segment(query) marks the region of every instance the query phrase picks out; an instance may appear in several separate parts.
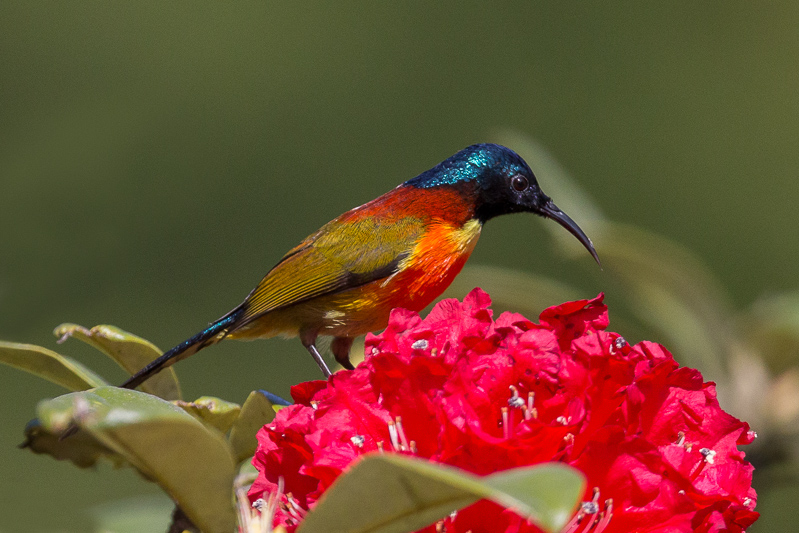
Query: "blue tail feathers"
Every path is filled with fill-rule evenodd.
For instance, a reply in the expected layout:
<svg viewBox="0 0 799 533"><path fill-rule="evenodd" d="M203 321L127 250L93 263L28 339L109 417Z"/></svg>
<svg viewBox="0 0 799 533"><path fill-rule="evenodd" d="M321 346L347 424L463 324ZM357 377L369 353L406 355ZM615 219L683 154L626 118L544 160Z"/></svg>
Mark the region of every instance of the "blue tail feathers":
<svg viewBox="0 0 799 533"><path fill-rule="evenodd" d="M133 389L160 371L208 346L217 342L232 329L241 315L242 309L226 315L212 324L204 330L187 340L179 344L151 362L122 384L120 387L124 388Z"/></svg>

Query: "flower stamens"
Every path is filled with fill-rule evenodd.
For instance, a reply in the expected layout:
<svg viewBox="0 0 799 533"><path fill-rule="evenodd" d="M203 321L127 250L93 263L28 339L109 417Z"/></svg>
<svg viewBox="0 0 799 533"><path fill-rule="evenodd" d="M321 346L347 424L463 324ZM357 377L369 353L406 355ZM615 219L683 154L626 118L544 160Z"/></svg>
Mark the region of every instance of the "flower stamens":
<svg viewBox="0 0 799 533"><path fill-rule="evenodd" d="M610 521L613 515L612 511L613 505L613 499L611 498L605 501L605 507L602 518L599 521L595 529L594 533L600 533L606 528Z"/></svg>
<svg viewBox="0 0 799 533"><path fill-rule="evenodd" d="M300 506L294 498L292 493L290 492L286 494L287 502L286 508L289 513L298 520L302 520L306 513L308 512Z"/></svg>
<svg viewBox="0 0 799 533"><path fill-rule="evenodd" d="M705 462L712 465L715 461L715 457L717 454L717 452L711 449L707 448L702 448L698 451L703 455Z"/></svg>
<svg viewBox="0 0 799 533"><path fill-rule="evenodd" d="M397 431L396 425L394 421L389 421L388 425L390 440L392 446L395 451L400 451L401 447Z"/></svg>
<svg viewBox="0 0 799 533"><path fill-rule="evenodd" d="M427 340L423 339L419 339L414 342L413 343L411 347L412 349L417 350L425 350L428 348L429 344Z"/></svg>
<svg viewBox="0 0 799 533"><path fill-rule="evenodd" d="M396 429L400 442L402 451L405 451L409 449L409 445L402 425L402 420L400 416L395 417L396 423Z"/></svg>
<svg viewBox="0 0 799 533"><path fill-rule="evenodd" d="M593 533L601 533L607 526L612 516L613 500L609 499L604 502L604 508L600 510L599 501L600 491L598 487L594 487L592 500L582 502L580 506L580 510L574 515L567 525L563 528L562 533L586 533L590 531Z"/></svg>
<svg viewBox="0 0 799 533"><path fill-rule="evenodd" d="M511 396L508 401L508 405L513 408L525 408L525 403L523 399L519 395L518 389L514 386L510 384L509 388L511 392Z"/></svg>
<svg viewBox="0 0 799 533"><path fill-rule="evenodd" d="M610 354L615 355L615 353L622 350L627 343L626 338L619 336L611 343L610 348Z"/></svg>

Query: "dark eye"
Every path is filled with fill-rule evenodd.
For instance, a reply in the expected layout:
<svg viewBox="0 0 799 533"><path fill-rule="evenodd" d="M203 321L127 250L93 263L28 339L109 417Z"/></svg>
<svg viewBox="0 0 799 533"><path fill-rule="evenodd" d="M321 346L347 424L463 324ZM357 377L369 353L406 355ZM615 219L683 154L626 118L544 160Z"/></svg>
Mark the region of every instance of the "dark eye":
<svg viewBox="0 0 799 533"><path fill-rule="evenodd" d="M528 188L528 181L525 177L517 175L513 177L511 181L511 185L513 189L519 192L523 191Z"/></svg>

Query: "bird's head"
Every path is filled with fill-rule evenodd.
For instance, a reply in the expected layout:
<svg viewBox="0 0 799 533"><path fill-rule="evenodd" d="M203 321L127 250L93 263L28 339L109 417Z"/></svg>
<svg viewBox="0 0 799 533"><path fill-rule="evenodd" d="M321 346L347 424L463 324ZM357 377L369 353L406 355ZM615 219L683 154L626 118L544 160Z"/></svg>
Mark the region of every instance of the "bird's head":
<svg viewBox="0 0 799 533"><path fill-rule="evenodd" d="M494 144L476 144L462 150L407 183L415 187L428 188L443 186L467 186L476 193L475 215L482 223L499 215L521 212L530 212L554 220L575 236L586 248L599 264L599 259L591 241L574 221L556 206L548 196L541 190L531 169L521 157L509 148Z"/></svg>

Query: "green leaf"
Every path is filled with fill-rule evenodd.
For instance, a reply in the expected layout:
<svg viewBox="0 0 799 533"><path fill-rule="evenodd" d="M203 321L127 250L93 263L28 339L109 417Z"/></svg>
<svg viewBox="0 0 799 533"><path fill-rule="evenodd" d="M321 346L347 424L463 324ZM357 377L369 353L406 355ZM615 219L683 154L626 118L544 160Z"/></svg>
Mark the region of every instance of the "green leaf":
<svg viewBox="0 0 799 533"><path fill-rule="evenodd" d="M70 337L76 338L103 352L116 362L126 371L132 375L162 354L158 348L148 341L111 325L99 325L89 329L79 325L66 323L57 327L54 332L60 344ZM177 400L181 398L180 388L174 369L168 368L153 376L140 386L141 390L168 400Z"/></svg>
<svg viewBox="0 0 799 533"><path fill-rule="evenodd" d="M229 441L238 462L243 461L254 454L257 445L256 434L264 425L272 421L276 413L271 403L261 391L252 391L241 408L241 413L233 424L230 434Z"/></svg>
<svg viewBox="0 0 799 533"><path fill-rule="evenodd" d="M298 533L319 533L331 531L355 533L404 533L422 528L481 499L489 499L512 510L534 522L546 531L558 531L567 523L584 491L585 481L581 474L568 466L553 463L509 470L491 476L479 477L456 468L396 454L375 454L363 458L338 479L301 523Z"/></svg>
<svg viewBox="0 0 799 533"><path fill-rule="evenodd" d="M228 533L234 529L235 517L231 499L232 484L235 473L235 463L228 444L218 432L209 428L177 406L149 394L113 387L101 387L89 391L67 394L39 404L38 413L43 426L57 435L73 423L89 433L105 446L121 455L146 477L158 483L172 498L199 528L208 533Z"/></svg>
<svg viewBox="0 0 799 533"><path fill-rule="evenodd" d="M41 377L72 391L79 391L108 384L102 378L75 360L39 346L0 341L0 362L5 364Z"/></svg>
<svg viewBox="0 0 799 533"><path fill-rule="evenodd" d="M570 519L585 489L584 477L576 470L561 464L550 463L532 467L523 467L509 470L480 479L481 482L495 491L494 496L485 496L501 505L514 510L523 516L528 516L549 531L559 531Z"/></svg>
<svg viewBox="0 0 799 533"><path fill-rule="evenodd" d="M51 431L42 425L39 420L35 419L28 423L25 429L25 442L19 447L30 449L33 453L50 455L58 460L68 460L80 468L86 468L94 466L100 458L104 458L109 460L117 467L125 464L125 460L118 454L102 444L87 432L79 432L69 438L63 439L59 438L59 434Z"/></svg>
<svg viewBox="0 0 799 533"><path fill-rule="evenodd" d="M186 402L181 400L175 401L173 403L195 417L217 429L222 433L227 433L241 412L241 407L237 404L214 397L204 396L192 402Z"/></svg>

